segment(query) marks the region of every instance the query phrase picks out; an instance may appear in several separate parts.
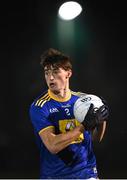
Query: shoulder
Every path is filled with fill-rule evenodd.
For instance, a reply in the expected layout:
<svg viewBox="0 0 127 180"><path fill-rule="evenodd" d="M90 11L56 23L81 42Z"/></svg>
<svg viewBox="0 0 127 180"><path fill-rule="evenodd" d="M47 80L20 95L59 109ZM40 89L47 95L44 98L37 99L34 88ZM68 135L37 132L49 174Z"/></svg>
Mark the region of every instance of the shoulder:
<svg viewBox="0 0 127 180"><path fill-rule="evenodd" d="M46 91L44 92L34 100L30 106L30 110L35 110L36 109L43 110L45 108L46 102L48 102L50 99L50 95L49 97L48 91Z"/></svg>
<svg viewBox="0 0 127 180"><path fill-rule="evenodd" d="M39 123L41 123L42 119L44 122L46 118L47 119L49 116L49 109L47 107L47 102L48 100L43 97L41 98L42 97L38 98L30 105L29 111L29 115L32 122L36 124Z"/></svg>

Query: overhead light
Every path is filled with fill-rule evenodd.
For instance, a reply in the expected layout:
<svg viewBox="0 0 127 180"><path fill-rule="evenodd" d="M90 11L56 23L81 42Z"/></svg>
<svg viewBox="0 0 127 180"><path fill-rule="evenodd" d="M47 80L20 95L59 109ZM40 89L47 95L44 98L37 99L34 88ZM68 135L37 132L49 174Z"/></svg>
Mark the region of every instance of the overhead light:
<svg viewBox="0 0 127 180"><path fill-rule="evenodd" d="M70 1L63 3L60 7L58 13L59 17L64 20L71 20L78 16L81 12L82 10L82 8L80 4L76 2L72 1Z"/></svg>

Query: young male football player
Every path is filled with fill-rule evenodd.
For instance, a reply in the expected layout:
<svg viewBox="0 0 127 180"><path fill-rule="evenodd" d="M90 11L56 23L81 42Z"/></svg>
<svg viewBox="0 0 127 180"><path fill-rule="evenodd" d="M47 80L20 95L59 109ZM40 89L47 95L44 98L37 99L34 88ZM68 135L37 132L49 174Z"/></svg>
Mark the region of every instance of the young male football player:
<svg viewBox="0 0 127 180"><path fill-rule="evenodd" d="M83 94L79 92L74 92L70 89L69 84L69 80L72 75L72 67L70 58L57 50L50 48L42 54L41 59L41 64L44 70L45 75L45 79L48 87L47 91L41 94L32 104L30 108L30 115L31 119L36 135L37 139L39 143L40 153L40 178L43 179L53 178L58 179L83 179L98 178L96 163L96 159L93 150L92 143L92 139L97 139L101 141L105 132L106 122L109 113L108 108L105 104L101 107L94 113L93 105L91 105L85 118L83 122L79 123L75 118L73 112L73 108L75 101Z"/></svg>

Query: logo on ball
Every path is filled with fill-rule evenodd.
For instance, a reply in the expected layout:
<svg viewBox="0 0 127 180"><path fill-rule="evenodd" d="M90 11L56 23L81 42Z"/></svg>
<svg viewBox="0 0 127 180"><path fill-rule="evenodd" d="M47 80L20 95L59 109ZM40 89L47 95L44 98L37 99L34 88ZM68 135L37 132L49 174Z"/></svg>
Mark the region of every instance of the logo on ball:
<svg viewBox="0 0 127 180"><path fill-rule="evenodd" d="M81 102L86 102L91 100L91 97L85 97L87 98L81 99Z"/></svg>

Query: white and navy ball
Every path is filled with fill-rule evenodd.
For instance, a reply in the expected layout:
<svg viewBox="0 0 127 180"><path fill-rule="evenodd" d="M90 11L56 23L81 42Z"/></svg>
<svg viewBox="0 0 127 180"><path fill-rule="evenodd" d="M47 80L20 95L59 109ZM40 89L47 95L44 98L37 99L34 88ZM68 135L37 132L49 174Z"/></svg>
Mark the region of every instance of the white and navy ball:
<svg viewBox="0 0 127 180"><path fill-rule="evenodd" d="M83 122L84 119L88 111L91 104L92 103L94 108L94 112L95 111L103 105L103 102L102 101L98 96L90 94L85 95L84 93L84 95L78 98L74 105L73 112L74 112L75 120L76 118L79 122Z"/></svg>

